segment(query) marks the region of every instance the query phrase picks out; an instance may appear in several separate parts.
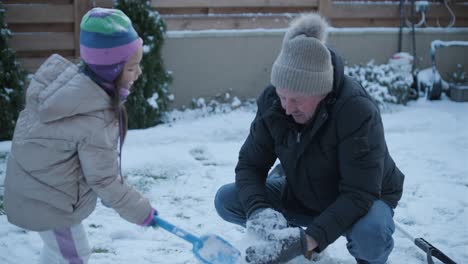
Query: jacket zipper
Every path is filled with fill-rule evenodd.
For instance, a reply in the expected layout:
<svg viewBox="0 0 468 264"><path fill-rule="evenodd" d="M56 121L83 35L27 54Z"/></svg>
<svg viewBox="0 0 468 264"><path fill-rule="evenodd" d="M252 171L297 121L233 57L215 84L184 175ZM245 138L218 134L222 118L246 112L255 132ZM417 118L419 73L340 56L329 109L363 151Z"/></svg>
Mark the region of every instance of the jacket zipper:
<svg viewBox="0 0 468 264"><path fill-rule="evenodd" d="M301 132L297 132L297 143L300 143L301 136Z"/></svg>

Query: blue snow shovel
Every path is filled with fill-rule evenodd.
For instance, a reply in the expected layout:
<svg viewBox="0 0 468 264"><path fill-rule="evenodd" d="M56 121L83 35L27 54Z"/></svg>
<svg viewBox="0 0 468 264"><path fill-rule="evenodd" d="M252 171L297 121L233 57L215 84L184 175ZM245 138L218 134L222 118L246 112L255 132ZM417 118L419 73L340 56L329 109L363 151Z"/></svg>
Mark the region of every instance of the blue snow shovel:
<svg viewBox="0 0 468 264"><path fill-rule="evenodd" d="M193 246L192 250L198 260L204 264L235 264L240 256L240 252L230 244L219 236L211 234L198 237L180 228L179 228L155 215L154 219L158 226L166 230L191 243Z"/></svg>

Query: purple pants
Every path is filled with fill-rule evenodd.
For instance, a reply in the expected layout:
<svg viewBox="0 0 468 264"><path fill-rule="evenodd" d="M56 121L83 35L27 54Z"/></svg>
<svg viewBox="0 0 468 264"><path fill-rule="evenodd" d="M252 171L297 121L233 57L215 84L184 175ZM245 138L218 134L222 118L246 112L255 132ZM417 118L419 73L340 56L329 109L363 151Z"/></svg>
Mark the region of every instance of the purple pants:
<svg viewBox="0 0 468 264"><path fill-rule="evenodd" d="M39 263L44 264L87 264L91 253L86 233L82 224L79 224L74 226L66 228L61 228L40 232L39 234L44 243L44 244Z"/></svg>

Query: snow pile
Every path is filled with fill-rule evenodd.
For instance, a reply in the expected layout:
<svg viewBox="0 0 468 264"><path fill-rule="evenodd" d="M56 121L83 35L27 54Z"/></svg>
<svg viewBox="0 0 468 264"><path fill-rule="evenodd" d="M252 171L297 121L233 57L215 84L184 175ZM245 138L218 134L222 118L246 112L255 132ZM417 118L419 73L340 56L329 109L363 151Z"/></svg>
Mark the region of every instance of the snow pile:
<svg viewBox="0 0 468 264"><path fill-rule="evenodd" d="M370 95L382 108L386 107L388 103L401 104L406 104L408 100L413 79L411 72L411 66L407 66L412 60L407 57L402 57L402 59L392 59L388 64L376 65L371 61L367 64L363 66L359 65L345 67L345 73L359 82Z"/></svg>
<svg viewBox="0 0 468 264"><path fill-rule="evenodd" d="M271 231L276 230L285 229L287 226L287 221L283 215L277 211L270 208L264 209L258 209L252 213L247 222L246 226L247 231L250 235L257 236L257 238L268 240Z"/></svg>
<svg viewBox="0 0 468 264"><path fill-rule="evenodd" d="M203 243L201 248L198 249L199 257L203 260L213 264L235 264L239 260L240 254L237 250L230 245L221 238L215 235L209 235L202 238Z"/></svg>
<svg viewBox="0 0 468 264"><path fill-rule="evenodd" d="M209 99L202 97L192 99L192 105L190 109L176 109L172 111L165 113L162 119L163 123L169 123L174 122L179 120L183 120L204 117L217 114L227 113L231 112L236 109L241 108L248 109L251 111L256 111L256 102L255 98L241 101L237 96L232 96L230 93L226 92Z"/></svg>

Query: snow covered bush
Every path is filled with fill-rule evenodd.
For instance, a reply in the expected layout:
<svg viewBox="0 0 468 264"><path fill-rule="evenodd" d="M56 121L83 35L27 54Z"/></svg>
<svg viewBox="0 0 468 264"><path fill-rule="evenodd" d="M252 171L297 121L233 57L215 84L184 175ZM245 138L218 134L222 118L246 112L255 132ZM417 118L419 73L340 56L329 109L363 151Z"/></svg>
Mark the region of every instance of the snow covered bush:
<svg viewBox="0 0 468 264"><path fill-rule="evenodd" d="M135 128L144 128L152 126L160 122L161 114L166 111L170 102L173 101L173 95L169 93L169 85L172 80L170 72L165 70L161 52L164 41L164 34L166 30L166 25L158 13L152 9L150 1L114 0L114 7L123 11L132 21L135 29L144 42L144 55L141 63L142 73L139 79L133 85L132 94L127 98L128 123L130 129Z"/></svg>
<svg viewBox="0 0 468 264"><path fill-rule="evenodd" d="M221 94L216 95L213 99L208 99L200 97L201 98L192 99L192 109L201 109L208 113L226 113L231 111L241 106L242 104L241 100L237 97L230 94L230 93L226 92Z"/></svg>
<svg viewBox="0 0 468 264"><path fill-rule="evenodd" d="M373 61L363 66L359 65L345 67L345 74L357 80L378 104L383 107L386 103L405 104L407 102L413 80L411 73L407 71L403 71L394 65L390 64L375 65Z"/></svg>
<svg viewBox="0 0 468 264"><path fill-rule="evenodd" d="M240 108L246 109L250 110L254 112L256 109L256 99L254 98L243 100L240 99L236 96L231 95L228 91L217 95L213 97L207 98L201 97L192 99L192 103L190 108L186 108L185 106L180 109L175 109L171 111L166 112L163 116L162 121L165 123L169 123L189 118L190 119L194 119L202 117L205 117L222 113L228 113Z"/></svg>
<svg viewBox="0 0 468 264"><path fill-rule="evenodd" d="M22 110L24 101L24 92L26 85L26 72L17 60L15 52L8 47L8 41L11 37L11 33L8 28L5 22L5 10L2 3L0 1L0 114L0 141L11 139L19 112Z"/></svg>
<svg viewBox="0 0 468 264"><path fill-rule="evenodd" d="M458 85L466 84L468 80L467 79L466 74L464 70L464 68L462 64L457 64L457 68L455 72L451 73L449 80L450 82L455 84Z"/></svg>

